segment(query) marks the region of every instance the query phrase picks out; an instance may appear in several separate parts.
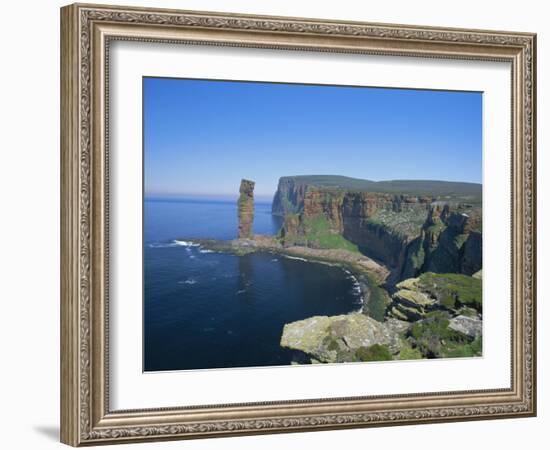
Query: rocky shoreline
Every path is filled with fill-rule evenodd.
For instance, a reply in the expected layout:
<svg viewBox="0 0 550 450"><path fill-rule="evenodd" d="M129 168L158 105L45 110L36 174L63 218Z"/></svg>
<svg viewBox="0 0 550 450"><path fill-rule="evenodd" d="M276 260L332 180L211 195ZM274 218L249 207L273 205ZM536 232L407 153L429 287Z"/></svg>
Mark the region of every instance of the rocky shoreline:
<svg viewBox="0 0 550 450"><path fill-rule="evenodd" d="M285 325L281 339L281 345L310 355L312 363L324 363L464 357L482 356L482 329L481 272L474 277L460 274L436 274L427 272L416 278L408 279L398 284L382 320L355 313L337 316L317 316Z"/></svg>
<svg viewBox="0 0 550 450"><path fill-rule="evenodd" d="M210 251L231 253L240 256L258 252L267 252L308 261L340 266L356 280L361 290L363 304L360 310L337 316L316 316L286 324L282 332L280 346L296 351L302 356L300 363L324 363L415 359L481 356L482 324L481 293L481 271L471 276L459 274L440 274L426 273L417 278L407 279L397 284L391 297L384 287L390 271L377 262L359 253L341 249L319 249L296 246L285 247L275 236L254 235L247 239L222 240L200 239L186 241Z"/></svg>
<svg viewBox="0 0 550 450"><path fill-rule="evenodd" d="M250 238L229 240L199 239L187 239L187 241L199 245L206 250L230 253L240 256L256 252L269 252L292 258L298 258L310 262L315 262L339 266L355 278L361 290L361 295L363 299L362 312L372 316L377 320L383 320L384 312L390 301L389 294L381 287L389 275L389 270L384 266L362 254L342 249L319 249L297 246L283 246L275 236L255 235Z"/></svg>

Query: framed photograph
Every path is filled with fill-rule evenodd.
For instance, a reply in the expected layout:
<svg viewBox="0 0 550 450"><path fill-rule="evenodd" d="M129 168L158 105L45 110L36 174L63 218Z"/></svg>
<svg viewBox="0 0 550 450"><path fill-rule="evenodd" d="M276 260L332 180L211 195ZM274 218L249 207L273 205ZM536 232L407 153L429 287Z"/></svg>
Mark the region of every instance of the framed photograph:
<svg viewBox="0 0 550 450"><path fill-rule="evenodd" d="M69 445L84 445L530 416L536 415L535 282L536 271L535 142L536 35L529 33L458 29L75 4L61 9L61 228L61 441Z"/></svg>

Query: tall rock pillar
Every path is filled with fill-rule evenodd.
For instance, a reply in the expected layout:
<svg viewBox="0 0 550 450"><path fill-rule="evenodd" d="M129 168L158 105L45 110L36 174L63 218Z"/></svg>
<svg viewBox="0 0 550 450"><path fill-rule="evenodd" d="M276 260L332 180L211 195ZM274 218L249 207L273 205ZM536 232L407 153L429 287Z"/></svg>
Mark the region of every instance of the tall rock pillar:
<svg viewBox="0 0 550 450"><path fill-rule="evenodd" d="M255 182L250 180L242 179L239 190L240 194L238 202L239 238L252 238L252 227L254 215L254 196L253 194Z"/></svg>

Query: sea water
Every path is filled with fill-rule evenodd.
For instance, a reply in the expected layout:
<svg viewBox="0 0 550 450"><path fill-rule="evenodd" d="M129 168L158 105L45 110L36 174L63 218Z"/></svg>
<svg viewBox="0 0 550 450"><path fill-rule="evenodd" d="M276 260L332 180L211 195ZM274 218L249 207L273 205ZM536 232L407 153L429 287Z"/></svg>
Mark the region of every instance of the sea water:
<svg viewBox="0 0 550 450"><path fill-rule="evenodd" d="M206 250L192 243L193 238L234 239L237 234L237 212L236 201L146 199L144 203L144 288L143 292L144 332L143 350L145 371L154 371L288 365L298 354L279 345L284 324L317 315L336 315L361 309L361 293L354 276L339 267L265 252L261 252L240 256ZM254 234L276 234L281 225L281 217L271 216L271 204L255 202Z"/></svg>

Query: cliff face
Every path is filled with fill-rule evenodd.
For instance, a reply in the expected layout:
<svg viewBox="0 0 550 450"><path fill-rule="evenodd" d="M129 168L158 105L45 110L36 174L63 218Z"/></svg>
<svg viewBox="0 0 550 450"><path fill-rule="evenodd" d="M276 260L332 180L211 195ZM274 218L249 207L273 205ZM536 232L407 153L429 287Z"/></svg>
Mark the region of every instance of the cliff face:
<svg viewBox="0 0 550 450"><path fill-rule="evenodd" d="M344 237L358 245L363 250L393 268L399 268L403 265L409 243L418 235L432 198L403 195L395 195L365 192L359 193L347 193L342 208L343 221L344 225L343 232Z"/></svg>
<svg viewBox="0 0 550 450"><path fill-rule="evenodd" d="M286 177L281 179L272 207L273 213L285 215L285 219L281 232L282 240L289 245L318 245L308 237L313 229L323 223L328 233L341 236L367 255L381 261L392 270L392 283L428 271L439 273L455 272L471 275L481 269L481 208L457 203L452 208L444 201L428 195L393 194L311 186Z"/></svg>
<svg viewBox="0 0 550 450"><path fill-rule="evenodd" d="M253 194L255 182L243 179L241 182L239 191L240 195L238 201L238 222L239 238L252 238L252 227L254 215L254 196Z"/></svg>
<svg viewBox="0 0 550 450"><path fill-rule="evenodd" d="M305 195L308 185L299 181L292 177L283 177L279 179L278 187L272 203L272 214L284 216L289 213L297 213L303 209Z"/></svg>

